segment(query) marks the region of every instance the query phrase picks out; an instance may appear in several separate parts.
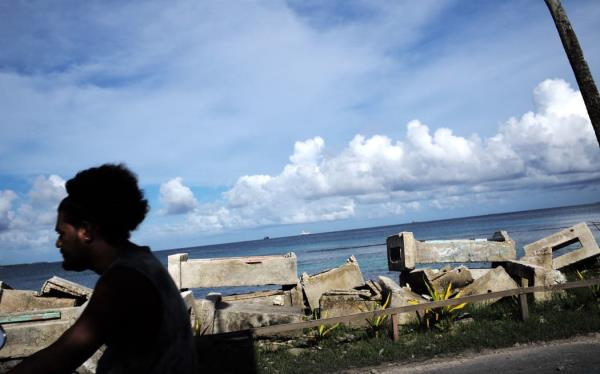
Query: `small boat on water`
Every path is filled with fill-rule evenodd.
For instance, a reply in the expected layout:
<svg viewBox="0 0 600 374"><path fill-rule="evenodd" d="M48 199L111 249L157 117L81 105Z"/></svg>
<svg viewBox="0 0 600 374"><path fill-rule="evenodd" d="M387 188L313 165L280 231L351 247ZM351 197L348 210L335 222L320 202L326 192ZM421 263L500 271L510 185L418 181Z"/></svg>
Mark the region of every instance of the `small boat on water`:
<svg viewBox="0 0 600 374"><path fill-rule="evenodd" d="M307 235L311 234L310 232L302 230L300 234L301 235Z"/></svg>

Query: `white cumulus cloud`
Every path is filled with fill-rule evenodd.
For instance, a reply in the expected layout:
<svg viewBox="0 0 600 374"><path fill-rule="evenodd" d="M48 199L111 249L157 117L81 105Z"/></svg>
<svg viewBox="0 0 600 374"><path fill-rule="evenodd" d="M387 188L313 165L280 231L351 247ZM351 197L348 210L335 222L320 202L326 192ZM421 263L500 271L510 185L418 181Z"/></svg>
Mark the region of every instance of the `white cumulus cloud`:
<svg viewBox="0 0 600 374"><path fill-rule="evenodd" d="M363 136L357 134L339 154L327 154L324 138L318 137L296 142L288 163L278 175L247 175L239 178L233 187L223 194L223 203L194 212L189 221L203 229L248 226L282 223L299 223L343 219L359 216L372 217L381 214L403 214L409 210L418 210L424 204L439 209L461 206L472 201L481 201L498 191L553 187L574 182L584 183L600 176L600 152L580 94L562 80L545 80L534 89L535 110L501 124L496 134L485 139L474 133L467 137L458 135L448 128L432 129L418 120L410 121L406 126L407 131L405 140L394 140L384 135Z"/></svg>
<svg viewBox="0 0 600 374"><path fill-rule="evenodd" d="M14 191L10 190L0 191L0 232L7 230L10 226L12 221L14 218L14 213L12 210L12 202L17 199L17 195Z"/></svg>
<svg viewBox="0 0 600 374"><path fill-rule="evenodd" d="M160 185L160 200L164 207L164 214L183 214L194 210L198 206L198 202L190 188L184 185L181 177L176 177Z"/></svg>

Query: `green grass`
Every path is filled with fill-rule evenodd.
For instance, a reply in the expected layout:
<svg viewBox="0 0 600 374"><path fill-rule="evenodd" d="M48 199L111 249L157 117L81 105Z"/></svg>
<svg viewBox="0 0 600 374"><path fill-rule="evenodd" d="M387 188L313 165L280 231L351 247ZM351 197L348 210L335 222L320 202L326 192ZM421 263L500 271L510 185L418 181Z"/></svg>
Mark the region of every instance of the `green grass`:
<svg viewBox="0 0 600 374"><path fill-rule="evenodd" d="M417 325L401 326L400 341L396 343L387 335L377 337L366 333L366 328L350 328L342 326L331 333L327 338L316 342L300 338L294 339L289 345L303 348L302 354L295 356L288 352L290 347L285 345L277 350L266 349L272 342L265 341L257 345L256 356L258 371L264 373L287 373L328 372L357 367L375 365L391 361L406 361L429 358L434 356L451 355L465 351L478 351L488 348L499 348L537 341L546 341L571 337L577 335L600 331L600 310L598 301L588 289L577 289L556 297L550 301L542 303L530 303L530 318L524 322L520 321L519 309L515 298L509 298L487 307L475 307L469 304L466 309L473 319L457 322L447 331L428 330Z"/></svg>

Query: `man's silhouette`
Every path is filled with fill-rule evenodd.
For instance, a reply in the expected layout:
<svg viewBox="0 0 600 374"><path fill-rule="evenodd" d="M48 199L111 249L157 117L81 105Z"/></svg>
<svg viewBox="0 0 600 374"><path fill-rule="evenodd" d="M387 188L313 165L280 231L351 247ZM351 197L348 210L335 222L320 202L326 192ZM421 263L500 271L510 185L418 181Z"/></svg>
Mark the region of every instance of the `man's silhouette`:
<svg viewBox="0 0 600 374"><path fill-rule="evenodd" d="M195 351L189 318L178 290L164 267L150 251L148 247L140 247L129 241L130 234L143 220L148 210L148 204L138 186L136 177L122 165L107 164L82 171L66 183L67 197L59 204L56 228L58 235L56 243L63 257L63 267L67 270L79 271L90 269L100 275L89 303L79 318L55 343L31 356L15 368L13 373L71 373L105 343L106 348L98 364L97 373L196 373Z"/></svg>

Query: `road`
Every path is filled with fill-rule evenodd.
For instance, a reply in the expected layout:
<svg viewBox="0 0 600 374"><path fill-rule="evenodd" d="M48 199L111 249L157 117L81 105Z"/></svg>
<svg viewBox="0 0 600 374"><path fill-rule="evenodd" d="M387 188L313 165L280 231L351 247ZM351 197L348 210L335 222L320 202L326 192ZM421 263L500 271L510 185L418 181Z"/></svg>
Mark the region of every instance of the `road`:
<svg viewBox="0 0 600 374"><path fill-rule="evenodd" d="M446 358L437 358L421 362L401 363L387 363L380 366L348 370L341 372L348 374L366 373L375 374L400 374L417 373L440 374L445 373L476 374L485 373L489 374L512 373L534 374L545 373L600 373L600 333L551 342L530 344L495 350L488 350L478 353L465 353Z"/></svg>

